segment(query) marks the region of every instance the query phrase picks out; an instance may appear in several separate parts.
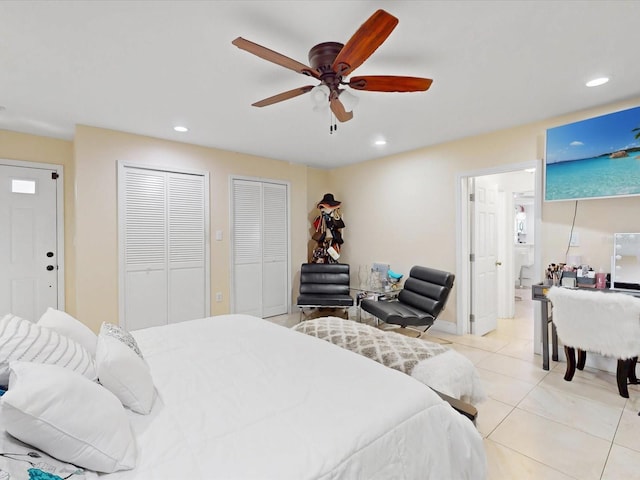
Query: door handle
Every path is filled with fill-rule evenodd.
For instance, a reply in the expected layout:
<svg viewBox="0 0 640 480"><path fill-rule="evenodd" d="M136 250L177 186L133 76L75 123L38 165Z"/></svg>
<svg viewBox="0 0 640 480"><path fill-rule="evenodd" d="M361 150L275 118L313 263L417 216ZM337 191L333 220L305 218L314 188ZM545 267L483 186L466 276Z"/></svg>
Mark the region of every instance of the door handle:
<svg viewBox="0 0 640 480"><path fill-rule="evenodd" d="M502 262L500 261L496 261L495 264L497 266L501 266L502 264Z"/></svg>
<svg viewBox="0 0 640 480"><path fill-rule="evenodd" d="M49 271L55 270L53 269L56 268L52 265L47 265L46 269Z"/></svg>
<svg viewBox="0 0 640 480"><path fill-rule="evenodd" d="M50 251L46 253L46 256L49 257L49 258L54 256L54 252Z"/></svg>

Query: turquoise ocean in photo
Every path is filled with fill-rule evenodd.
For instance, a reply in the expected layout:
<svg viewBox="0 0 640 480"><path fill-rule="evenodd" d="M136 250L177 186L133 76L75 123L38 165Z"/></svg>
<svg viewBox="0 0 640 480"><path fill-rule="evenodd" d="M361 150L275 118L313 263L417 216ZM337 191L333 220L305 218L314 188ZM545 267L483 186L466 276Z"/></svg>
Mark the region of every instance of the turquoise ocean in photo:
<svg viewBox="0 0 640 480"><path fill-rule="evenodd" d="M636 195L640 194L640 107L632 108L548 129L546 139L545 172L545 201L551 201ZM611 156L622 156L619 158L611 158Z"/></svg>
<svg viewBox="0 0 640 480"><path fill-rule="evenodd" d="M612 159L607 157L599 157L546 164L545 197L547 201L611 196L640 194L640 151L629 152L629 157Z"/></svg>

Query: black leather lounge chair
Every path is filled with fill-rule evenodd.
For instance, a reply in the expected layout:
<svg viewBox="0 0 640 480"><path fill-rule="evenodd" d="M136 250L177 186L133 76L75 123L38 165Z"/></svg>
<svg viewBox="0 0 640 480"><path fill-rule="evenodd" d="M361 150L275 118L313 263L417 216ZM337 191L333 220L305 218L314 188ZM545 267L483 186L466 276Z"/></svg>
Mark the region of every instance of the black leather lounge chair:
<svg viewBox="0 0 640 480"><path fill-rule="evenodd" d="M300 294L297 300L297 305L300 309L302 319L305 314L305 309L338 308L346 310L355 303L349 293L350 275L348 264L323 264L307 263L301 265L300 286Z"/></svg>
<svg viewBox="0 0 640 480"><path fill-rule="evenodd" d="M413 266L410 271L409 276L406 280L402 290L395 299L385 300L363 299L360 306L363 310L387 324L395 324L404 327L410 326L425 327L424 332L432 326L438 316L445 306L454 283L455 274L422 266Z"/></svg>

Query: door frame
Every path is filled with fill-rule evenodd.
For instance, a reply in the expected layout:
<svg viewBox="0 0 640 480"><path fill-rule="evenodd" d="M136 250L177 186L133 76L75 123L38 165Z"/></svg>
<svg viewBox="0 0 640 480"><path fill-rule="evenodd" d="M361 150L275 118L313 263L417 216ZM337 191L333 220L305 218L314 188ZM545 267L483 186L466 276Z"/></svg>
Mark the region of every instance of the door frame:
<svg viewBox="0 0 640 480"><path fill-rule="evenodd" d="M291 314L292 310L292 277L291 273L292 269L291 256L292 249L291 245L291 182L284 180L260 177L249 176L230 174L228 184L228 196L229 200L228 204L229 231L229 306L231 313L235 304L235 280L233 232L234 227L233 222L233 182L237 180L252 181L264 183L270 183L287 186L287 242L288 246L287 251L287 285L286 290L287 298L286 302L287 306L287 314Z"/></svg>
<svg viewBox="0 0 640 480"><path fill-rule="evenodd" d="M54 172L58 174L56 190L56 231L57 279L57 294L58 310L65 311L65 265L64 222L64 169L63 165L18 160L13 160L0 158L0 165L46 170Z"/></svg>
<svg viewBox="0 0 640 480"><path fill-rule="evenodd" d="M534 228L534 283L540 281L541 269L541 247L540 240L542 209L542 160L537 159L531 161L509 164L469 171L461 172L456 175L456 249L457 253L456 258L457 298L456 309L457 313L456 324L456 334L461 335L470 333L469 321L471 309L471 266L469 261L471 250L470 242L473 219L471 215L472 211L469 205L469 179L481 176L513 172L530 168L535 168L535 205ZM534 323L538 326L540 312L537 308L534 312L535 319ZM534 329L534 336L539 334L538 329ZM538 343L539 339L534 338L534 346Z"/></svg>

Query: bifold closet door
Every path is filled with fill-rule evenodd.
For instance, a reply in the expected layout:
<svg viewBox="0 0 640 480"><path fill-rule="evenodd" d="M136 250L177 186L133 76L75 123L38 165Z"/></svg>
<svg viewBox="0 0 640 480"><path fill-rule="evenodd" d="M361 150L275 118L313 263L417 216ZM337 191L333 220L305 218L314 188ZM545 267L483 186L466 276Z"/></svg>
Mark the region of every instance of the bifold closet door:
<svg viewBox="0 0 640 480"><path fill-rule="evenodd" d="M121 288L121 313L127 329L131 330L204 317L209 315L208 271L206 250L207 246L206 197L204 176L130 167L124 167L121 177L124 191L120 196L121 208L120 217L121 261L124 271L120 278L124 284Z"/></svg>
<svg viewBox="0 0 640 480"><path fill-rule="evenodd" d="M254 315L263 318L287 313L289 283L288 270L289 247L288 218L288 185L252 180L232 179L232 239L233 275L232 312Z"/></svg>

